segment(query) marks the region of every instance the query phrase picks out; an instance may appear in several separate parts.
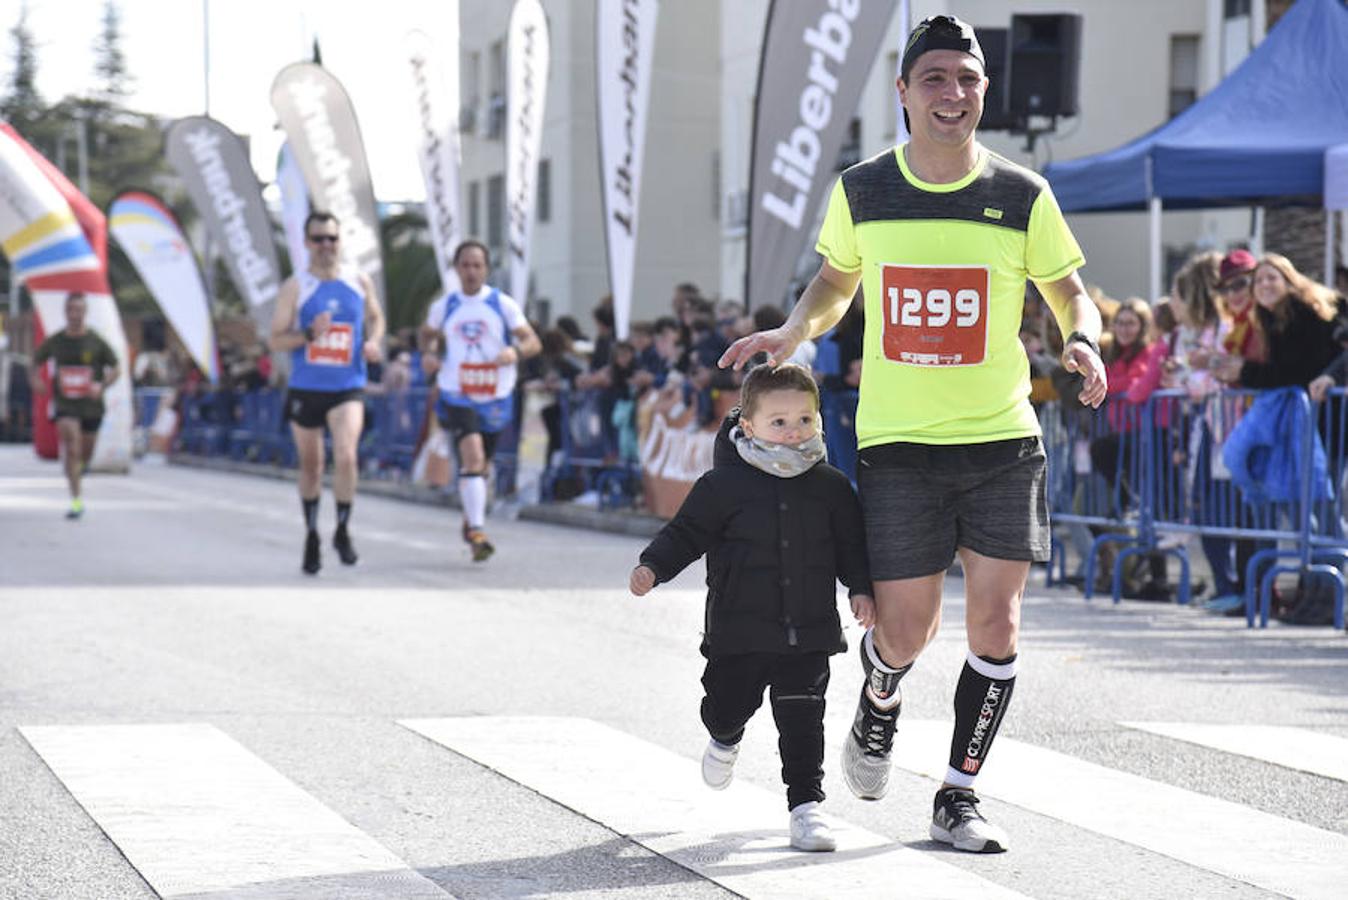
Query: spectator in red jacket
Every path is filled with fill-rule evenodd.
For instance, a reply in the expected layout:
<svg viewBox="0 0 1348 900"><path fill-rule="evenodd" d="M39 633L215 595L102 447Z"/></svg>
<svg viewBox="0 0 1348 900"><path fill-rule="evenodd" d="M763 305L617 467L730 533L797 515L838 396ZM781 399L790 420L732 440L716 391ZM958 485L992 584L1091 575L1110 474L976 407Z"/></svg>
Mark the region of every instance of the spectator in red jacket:
<svg viewBox="0 0 1348 900"><path fill-rule="evenodd" d="M1111 489L1122 487L1118 494L1122 503L1136 500L1142 474L1141 445L1144 405L1161 383L1162 365L1169 351L1165 341L1152 341L1153 320L1150 305L1140 298L1130 298L1119 305L1110 324L1111 341L1102 348L1108 382L1107 417L1113 432L1093 440L1090 449L1093 469L1108 481ZM1165 558L1163 554L1148 554L1150 581L1137 595L1144 599L1169 599ZM1153 446L1169 447L1168 407L1155 406L1152 426Z"/></svg>

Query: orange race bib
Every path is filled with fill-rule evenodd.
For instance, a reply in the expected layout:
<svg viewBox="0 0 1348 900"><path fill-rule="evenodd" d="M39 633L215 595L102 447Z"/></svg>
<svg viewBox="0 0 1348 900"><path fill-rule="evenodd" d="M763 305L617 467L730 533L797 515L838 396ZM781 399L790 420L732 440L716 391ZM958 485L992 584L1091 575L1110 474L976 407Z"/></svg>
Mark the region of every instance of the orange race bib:
<svg viewBox="0 0 1348 900"><path fill-rule="evenodd" d="M354 329L350 323L333 323L323 335L306 344L305 359L307 363L319 365L348 366L352 364L354 347Z"/></svg>
<svg viewBox="0 0 1348 900"><path fill-rule="evenodd" d="M75 399L86 398L92 396L93 371L90 366L76 365L63 365L57 367L57 376L60 396L67 399Z"/></svg>
<svg viewBox="0 0 1348 900"><path fill-rule="evenodd" d="M922 366L968 366L982 364L986 355L990 281L988 268L984 266L923 267L883 264L881 268L882 288L882 346L886 358L902 364Z"/></svg>
<svg viewBox="0 0 1348 900"><path fill-rule="evenodd" d="M479 401L496 399L498 366L493 362L481 363L464 362L459 365L459 389L465 396Z"/></svg>

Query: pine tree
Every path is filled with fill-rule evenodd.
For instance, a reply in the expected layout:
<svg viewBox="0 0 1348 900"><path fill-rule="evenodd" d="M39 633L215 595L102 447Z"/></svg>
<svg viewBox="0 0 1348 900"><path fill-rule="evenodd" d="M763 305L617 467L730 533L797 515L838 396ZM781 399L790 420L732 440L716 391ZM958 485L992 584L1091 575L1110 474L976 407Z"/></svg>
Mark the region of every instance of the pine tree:
<svg viewBox="0 0 1348 900"><path fill-rule="evenodd" d="M101 29L94 43L94 73L101 84L96 98L109 107L120 107L130 93L134 79L129 72L123 51L121 30L122 14L117 0L105 0Z"/></svg>
<svg viewBox="0 0 1348 900"><path fill-rule="evenodd" d="M12 77L4 96L0 101L0 117L10 122L20 129L36 121L43 114L45 107L37 88L37 60L36 43L27 23L28 10L26 3L21 6L18 21L10 30L13 46L12 54L13 66Z"/></svg>

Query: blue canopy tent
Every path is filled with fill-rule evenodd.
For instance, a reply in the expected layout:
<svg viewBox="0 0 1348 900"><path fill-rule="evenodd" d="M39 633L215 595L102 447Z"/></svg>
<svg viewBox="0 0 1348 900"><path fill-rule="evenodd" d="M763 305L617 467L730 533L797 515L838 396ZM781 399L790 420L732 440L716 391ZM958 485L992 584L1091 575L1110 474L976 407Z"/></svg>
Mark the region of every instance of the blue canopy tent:
<svg viewBox="0 0 1348 900"><path fill-rule="evenodd" d="M1044 172L1065 212L1110 211L1145 209L1151 210L1152 297L1160 293L1160 213L1162 204L1173 209L1280 204L1321 206L1326 154L1332 147L1348 142L1348 11L1342 0L1299 0L1237 69L1183 113L1153 131L1113 151L1047 166Z"/></svg>

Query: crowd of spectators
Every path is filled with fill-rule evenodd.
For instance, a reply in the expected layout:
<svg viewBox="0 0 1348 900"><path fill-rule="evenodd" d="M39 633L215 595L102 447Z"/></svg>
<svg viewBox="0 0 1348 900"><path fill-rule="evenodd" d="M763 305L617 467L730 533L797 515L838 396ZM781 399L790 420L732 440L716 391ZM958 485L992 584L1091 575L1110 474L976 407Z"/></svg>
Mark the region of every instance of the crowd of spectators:
<svg viewBox="0 0 1348 900"><path fill-rule="evenodd" d="M1171 463L1169 492L1193 491L1195 473L1219 466L1222 445L1238 417L1217 400L1224 388L1304 387L1315 402L1348 381L1348 267L1339 266L1334 287L1318 284L1281 256L1238 250L1196 254L1178 270L1168 295L1150 302L1136 297L1118 301L1091 289L1106 326L1100 347L1109 372L1110 405L1099 418L1071 403L1076 380L1060 366L1061 335L1043 298L1027 283L1020 333L1037 403L1061 398L1059 413L1070 430L1094 435L1077 462L1098 478L1117 505L1137 500L1139 410L1158 389L1178 391L1183 401L1153 406L1151 441ZM584 412L603 429L605 457L618 464L635 464L638 455L637 418L642 401L654 393L656 408L677 414L691 411L698 425L712 425L721 392L737 392L742 373L718 368L717 361L733 341L746 334L780 325L785 311L765 306L748 314L738 301L711 301L692 283L676 285L666 314L631 323L627 340L617 339L611 298L602 298L585 326L566 314L547 327L535 323L544 351L521 366L521 394L537 392L550 465L562 455L567 413ZM792 360L813 370L823 391L846 394L859 388L862 354L862 299L859 294L849 312L827 336L801 345ZM143 342L130 369L137 388L175 388L179 398L211 390L179 344L161 339ZM219 391L227 395L284 386L284 369L259 340L221 340ZM1204 536L1201 543L1212 578L1211 608L1230 611L1243 590L1244 565L1258 545L1252 540ZM427 386L413 332L406 329L390 336L384 363L370 366L368 394L397 396ZM1174 597L1163 557L1144 558L1128 588L1133 596L1162 600ZM1319 419L1319 429L1330 460L1345 459L1341 404L1332 404ZM27 416L26 397L10 397L8 427ZM1090 531L1077 527L1070 536L1079 551L1089 546ZM1241 500L1227 480L1216 486L1232 497L1210 496L1203 502ZM9 393L21 393L27 377L11 377Z"/></svg>
<svg viewBox="0 0 1348 900"><path fill-rule="evenodd" d="M1114 516L1137 497L1138 458L1143 406L1157 389L1178 392L1178 399L1153 404L1147 427L1161 473L1157 491L1160 505L1183 496L1192 516L1203 516L1204 507L1239 507L1241 491L1222 470L1221 449L1245 407L1222 400L1224 388L1264 389L1286 387L1306 388L1312 400L1322 401L1331 387L1348 384L1348 268L1339 267L1334 288L1318 284L1277 253L1257 256L1241 248L1225 254L1210 251L1192 256L1177 272L1168 295L1150 302L1137 297L1118 301L1093 292L1106 329L1100 346L1108 369L1110 394L1104 416L1093 421L1065 402L1060 407L1070 433L1090 434L1088 471L1106 485ZM1021 332L1035 385L1034 400L1070 399L1074 380L1058 365L1059 343L1047 307L1028 287ZM1206 607L1215 612L1243 613L1245 563L1259 546L1254 540L1204 535L1200 541L1213 580ZM1125 594L1143 599L1170 600L1176 589L1167 577L1164 556L1144 557L1125 583ZM1327 404L1317 423L1329 460L1344 461L1341 404ZM1086 529L1074 528L1073 543L1080 550L1089 547ZM1332 471L1336 485L1343 472Z"/></svg>
<svg viewBox="0 0 1348 900"><path fill-rule="evenodd" d="M563 316L553 326L538 328L545 352L522 365L522 389L544 393L543 417L548 433L548 457L551 461L562 449L561 394L570 394L575 403L593 404L608 436L609 453L618 461L635 462L637 455L637 410L642 401L653 393L659 409L677 414L691 410L699 426L710 426L715 419L719 396L728 391L736 396L744 373L720 368L717 363L730 344L746 334L782 324L786 313L775 307L761 307L749 315L737 300L709 301L694 283L676 285L667 314L630 323L628 340L616 340L611 298L603 297L591 312L591 331L587 334L573 318ZM861 350L861 302L859 297L850 314L819 342L805 341L790 360L813 370L825 390L855 391L859 385Z"/></svg>

